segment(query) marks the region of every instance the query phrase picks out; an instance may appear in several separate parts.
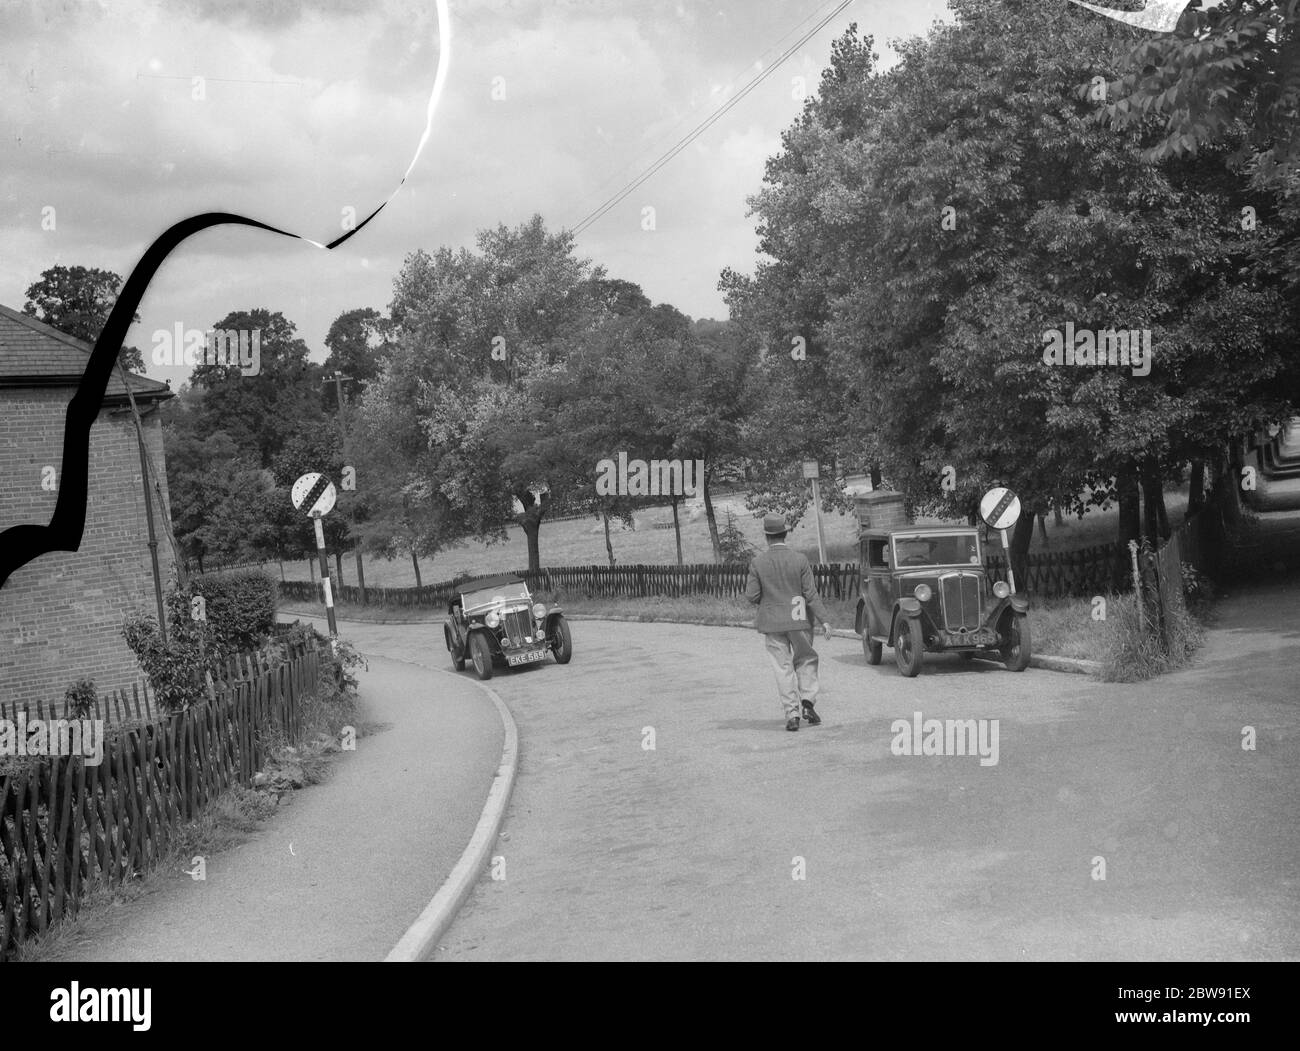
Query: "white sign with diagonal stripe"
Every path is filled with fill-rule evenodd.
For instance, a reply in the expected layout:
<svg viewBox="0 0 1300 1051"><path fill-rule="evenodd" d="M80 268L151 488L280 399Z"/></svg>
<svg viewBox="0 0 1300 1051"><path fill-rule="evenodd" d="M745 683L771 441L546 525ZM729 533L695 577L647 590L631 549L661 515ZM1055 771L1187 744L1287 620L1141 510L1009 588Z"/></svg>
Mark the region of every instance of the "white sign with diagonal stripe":
<svg viewBox="0 0 1300 1051"><path fill-rule="evenodd" d="M1003 487L993 487L982 497L980 504L980 516L991 529L1005 530L1014 525L1021 515L1021 506L1018 496L1010 489Z"/></svg>
<svg viewBox="0 0 1300 1051"><path fill-rule="evenodd" d="M320 517L330 512L335 505L337 494L334 484L318 472L310 472L300 477L294 484L291 491L291 497L295 508L302 510L310 517Z"/></svg>

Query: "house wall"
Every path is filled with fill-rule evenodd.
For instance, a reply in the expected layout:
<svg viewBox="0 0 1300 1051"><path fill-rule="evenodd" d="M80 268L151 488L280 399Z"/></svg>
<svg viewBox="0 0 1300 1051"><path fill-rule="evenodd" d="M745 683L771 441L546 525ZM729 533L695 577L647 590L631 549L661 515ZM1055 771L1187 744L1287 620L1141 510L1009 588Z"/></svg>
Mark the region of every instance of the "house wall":
<svg viewBox="0 0 1300 1051"><path fill-rule="evenodd" d="M124 615L130 610L156 611L137 439L130 413L106 407L91 429L87 523L79 551L48 553L16 571L0 589L0 702L61 701L67 686L81 675L92 678L101 693L130 686L143 678L137 662L120 634ZM64 417L72 389L0 389L0 530L19 523L49 523L58 493L41 488L42 471L47 465L61 471ZM161 427L156 412L144 416L147 450L166 487ZM165 589L173 568L173 558L155 492L154 513L160 568Z"/></svg>

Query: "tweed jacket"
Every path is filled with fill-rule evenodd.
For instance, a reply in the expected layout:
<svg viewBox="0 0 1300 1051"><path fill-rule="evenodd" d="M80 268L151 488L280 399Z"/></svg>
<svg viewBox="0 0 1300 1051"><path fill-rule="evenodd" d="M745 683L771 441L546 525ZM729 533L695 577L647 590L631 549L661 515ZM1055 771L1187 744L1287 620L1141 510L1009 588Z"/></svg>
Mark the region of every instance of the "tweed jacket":
<svg viewBox="0 0 1300 1051"><path fill-rule="evenodd" d="M758 607L755 628L762 633L777 633L812 629L815 623L829 623L828 611L817 592L811 566L806 557L782 544L776 544L756 556L750 565L745 598ZM795 618L801 607L804 614L803 620Z"/></svg>

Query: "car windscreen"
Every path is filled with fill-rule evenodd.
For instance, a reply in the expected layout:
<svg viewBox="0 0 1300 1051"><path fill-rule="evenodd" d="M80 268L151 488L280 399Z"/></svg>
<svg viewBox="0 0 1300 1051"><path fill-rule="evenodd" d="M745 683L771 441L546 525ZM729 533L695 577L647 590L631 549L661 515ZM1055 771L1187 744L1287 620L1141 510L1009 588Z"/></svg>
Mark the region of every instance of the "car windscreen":
<svg viewBox="0 0 1300 1051"><path fill-rule="evenodd" d="M464 593L462 600L463 607L466 613L500 604L511 604L528 601L527 585L522 582L515 582L484 590Z"/></svg>
<svg viewBox="0 0 1300 1051"><path fill-rule="evenodd" d="M902 569L918 566L958 565L980 565L977 535L971 534L929 536L899 535L893 537L896 555L895 568Z"/></svg>

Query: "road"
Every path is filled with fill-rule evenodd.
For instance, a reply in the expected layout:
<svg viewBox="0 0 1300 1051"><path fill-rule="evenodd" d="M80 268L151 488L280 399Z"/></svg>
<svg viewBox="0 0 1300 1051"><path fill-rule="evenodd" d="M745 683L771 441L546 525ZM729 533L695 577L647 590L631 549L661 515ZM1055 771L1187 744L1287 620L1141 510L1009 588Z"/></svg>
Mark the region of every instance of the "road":
<svg viewBox="0 0 1300 1051"><path fill-rule="evenodd" d="M599 622L575 622L573 664L499 673L491 682L516 714L521 740L520 774L497 853L499 880L486 874L434 956L438 960L641 959L1113 960L1296 959L1300 954L1297 692L1293 675L1300 653L1294 615L1279 630L1275 607L1296 609L1295 584L1232 597L1196 666L1145 685L1115 685L1034 669L1015 676L996 665L931 658L919 679L903 680L889 663L871 669L852 641L823 641L824 725L787 734L759 638L745 630ZM891 755L892 721L924 717L999 719L999 762L987 767L971 756ZM376 648L410 628L371 625ZM1255 727L1257 748L1243 751L1243 726Z"/></svg>

